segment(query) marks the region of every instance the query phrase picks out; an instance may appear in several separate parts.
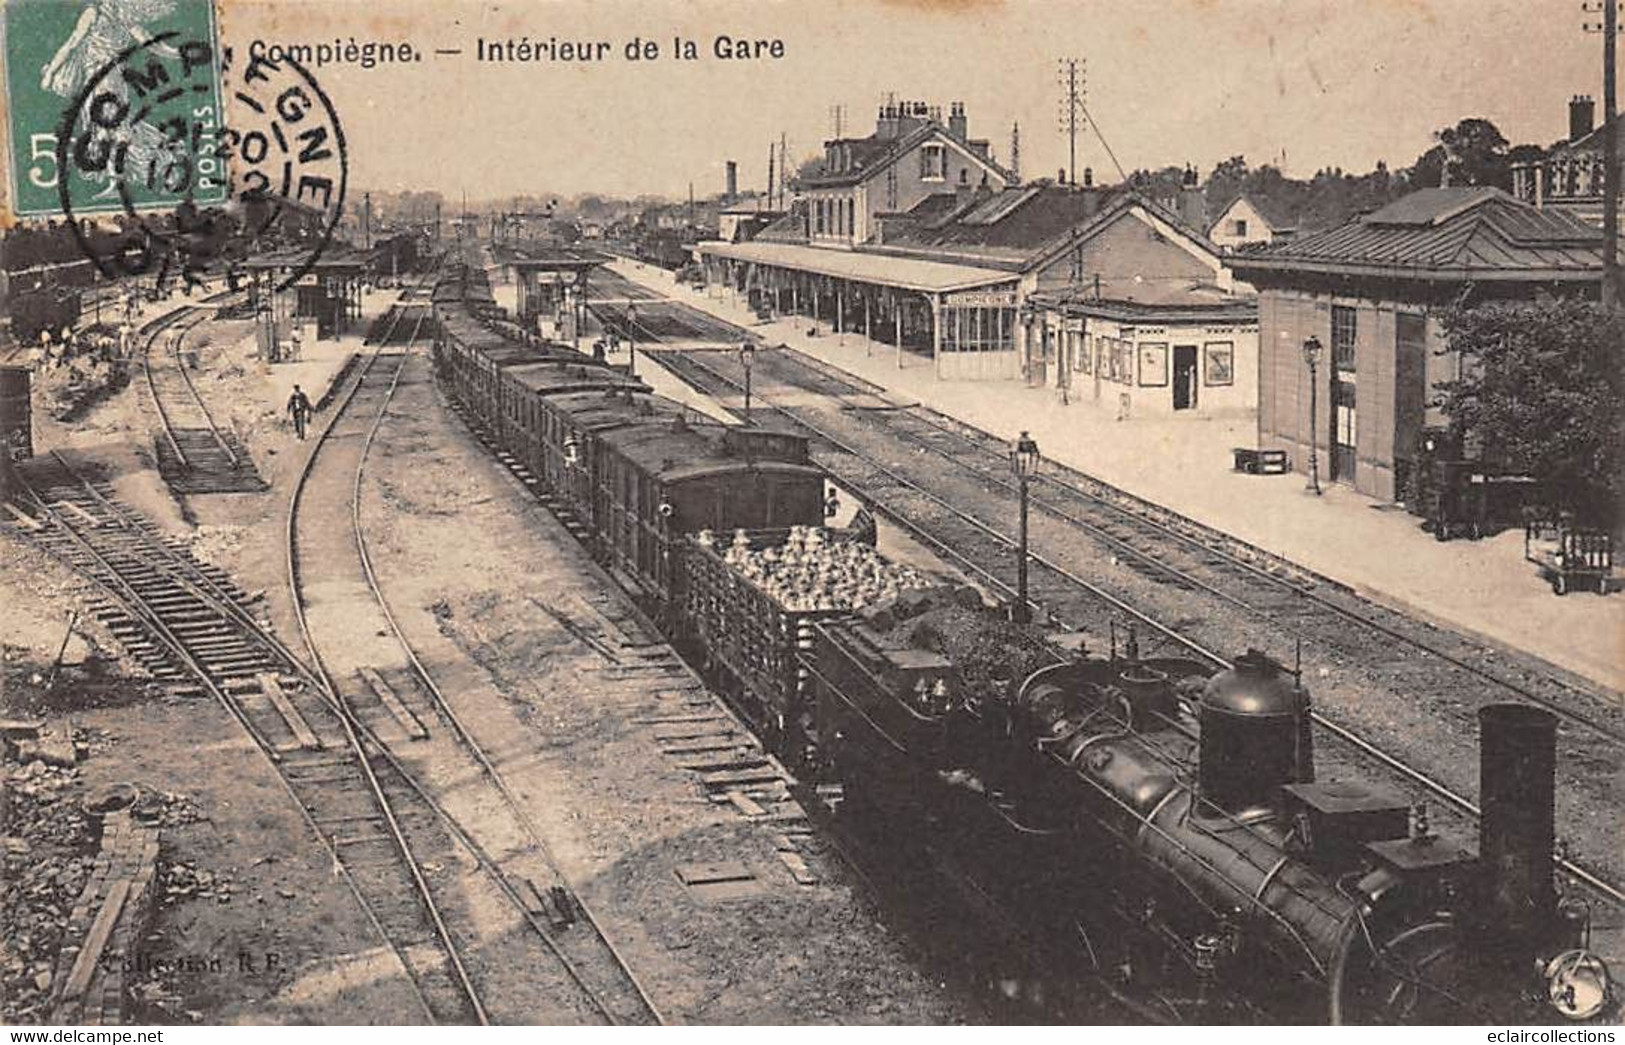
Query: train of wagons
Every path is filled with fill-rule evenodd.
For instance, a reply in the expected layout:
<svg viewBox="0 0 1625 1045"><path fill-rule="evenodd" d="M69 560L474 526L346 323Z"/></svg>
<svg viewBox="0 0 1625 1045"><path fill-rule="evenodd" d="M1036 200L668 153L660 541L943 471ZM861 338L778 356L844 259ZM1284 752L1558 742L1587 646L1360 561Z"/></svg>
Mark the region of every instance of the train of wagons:
<svg viewBox="0 0 1625 1045"><path fill-rule="evenodd" d="M1608 968L1589 948L1589 908L1557 889L1554 865L1555 719L1547 711L1511 703L1482 710L1481 830L1476 848L1432 831L1423 808L1360 782L1317 780L1307 692L1296 673L1252 650L1223 672L1190 660L1141 657L1132 646L1086 656L1008 622L966 586L941 578L862 604L829 596L856 589L850 571L881 575L872 558L838 554L844 534L825 527L826 480L801 436L703 418L652 391L632 373L522 332L508 321L479 266L450 267L433 290L436 371L446 391L530 477L553 508L781 754L844 783L843 806L970 883L1005 917L1058 942L1057 962L1160 1020L1356 1023L1516 1023L1608 1019L1618 1010Z"/></svg>

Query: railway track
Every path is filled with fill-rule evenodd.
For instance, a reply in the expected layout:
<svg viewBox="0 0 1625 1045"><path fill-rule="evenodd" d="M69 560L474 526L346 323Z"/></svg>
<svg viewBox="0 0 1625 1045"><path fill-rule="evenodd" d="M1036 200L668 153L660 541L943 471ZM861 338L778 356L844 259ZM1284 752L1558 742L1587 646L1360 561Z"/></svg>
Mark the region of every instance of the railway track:
<svg viewBox="0 0 1625 1045"><path fill-rule="evenodd" d="M411 351L427 314L427 304L403 321L412 327L403 351L386 351L392 338L384 337L363 364L317 440L295 487L288 518L288 563L301 634L315 669L346 715L364 724L407 768L460 782L446 797L459 844L473 855L483 874L454 884L424 880L422 890L431 895L451 891L448 902L508 906L529 931L505 937L499 969L492 958L476 959L462 972L476 981L505 976L508 968L556 970L549 978L567 1008L559 1019L626 1025L659 1024L662 1016L617 948L554 862L542 836L488 754L466 728L402 632L383 593L369 553L362 514L368 455L404 377L425 364ZM460 934L449 925L443 932L449 943Z"/></svg>
<svg viewBox="0 0 1625 1045"><path fill-rule="evenodd" d="M864 437L848 429L836 434L836 424L855 411L785 406L773 402L771 385L754 397L763 408L779 413L822 444L819 460L837 482L856 492L912 536L1004 598L1016 594L1014 541L1002 528L1015 511L994 511L991 521L940 494L943 483L908 474L907 468L854 445ZM1084 577L1069 565L1040 553L1029 559L1029 602L1035 611L1059 627L1103 634L1126 622L1140 628L1153 644L1223 667L1231 664L1211 643L1191 634L1192 624L1182 615L1169 623ZM1480 811L1471 798L1319 710L1312 714L1320 732L1355 755L1350 764L1376 763L1385 773L1420 788L1475 825ZM744 386L713 362L732 357L730 353L655 351L649 353L696 389L709 394L738 394ZM1625 905L1625 887L1563 855L1559 862L1565 873L1615 904ZM1194 576L1180 578L1179 596L1184 599L1206 582ZM1589 731L1590 742L1613 747L1605 731ZM1589 722L1566 731L1570 744ZM933 475L945 475L939 464L932 462ZM1144 568L1167 573L1163 564ZM972 476L978 484L987 484L986 477ZM959 460L972 448L965 448L954 459ZM1576 726L1571 708L1569 726Z"/></svg>
<svg viewBox="0 0 1625 1045"><path fill-rule="evenodd" d="M254 600L232 585L222 572L193 558L184 545L114 499L108 486L55 455L28 463L19 505L9 514L13 528L92 580L104 596L94 607L123 645L174 691L215 699L255 741L354 895L381 942L400 959L425 1021L453 1024L489 1022L485 998L495 994L575 998L561 1010L560 1021L636 1022L605 984L583 983L565 967L570 939L564 957L532 942L560 929L547 919L580 911L548 905L526 879L514 877L423 782L423 769L398 756L372 722L357 714L255 615ZM468 960L475 925L488 925L493 908L469 909L475 890L509 908L523 931L503 937L500 951Z"/></svg>
<svg viewBox="0 0 1625 1045"><path fill-rule="evenodd" d="M479 1003L448 972L453 964L437 944L430 907L413 886L413 858L404 839L384 836L370 826L389 816L408 825L417 844L443 820L425 801L407 813L400 804L405 796L417 794L410 780L363 746L361 734L296 659L247 608L247 600L212 569L195 561L178 543L113 500L104 485L86 478L59 456L27 473L36 537L44 547L94 581L107 597L98 612L133 652L149 647L175 670L163 674L188 689L211 697L236 719L264 753L376 931L407 968L425 1019L437 1022L476 1022Z"/></svg>
<svg viewBox="0 0 1625 1045"><path fill-rule="evenodd" d="M144 328L143 369L147 387L162 429L154 439L159 473L177 494L199 494L257 492L267 488L249 454L232 433L220 429L194 382L184 352L185 337L209 319L213 305L206 304L181 307L156 319Z"/></svg>

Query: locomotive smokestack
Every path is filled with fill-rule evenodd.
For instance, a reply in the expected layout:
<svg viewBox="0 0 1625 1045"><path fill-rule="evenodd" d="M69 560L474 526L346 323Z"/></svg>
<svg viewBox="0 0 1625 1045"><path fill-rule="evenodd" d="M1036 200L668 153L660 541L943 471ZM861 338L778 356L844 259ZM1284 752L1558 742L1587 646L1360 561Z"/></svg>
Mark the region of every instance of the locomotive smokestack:
<svg viewBox="0 0 1625 1045"><path fill-rule="evenodd" d="M1525 961L1539 946L1541 933L1555 923L1555 894L1553 882L1555 755L1556 715L1524 704L1503 703L1486 706L1479 711L1481 729L1480 822L1480 862L1484 892L1484 936L1509 960Z"/></svg>

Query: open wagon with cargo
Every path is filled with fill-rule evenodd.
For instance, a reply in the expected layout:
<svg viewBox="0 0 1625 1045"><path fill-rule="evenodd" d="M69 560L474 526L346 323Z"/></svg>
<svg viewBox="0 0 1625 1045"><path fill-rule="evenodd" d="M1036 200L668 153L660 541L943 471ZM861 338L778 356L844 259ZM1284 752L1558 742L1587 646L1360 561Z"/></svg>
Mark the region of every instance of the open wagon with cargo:
<svg viewBox="0 0 1625 1045"><path fill-rule="evenodd" d="M686 642L698 647L712 675L749 717L792 757L800 755L813 740L809 677L803 655L813 647L813 626L909 592L944 586L945 582L935 575L885 559L870 546L837 529L812 526L737 531L727 535L707 530L691 536L684 548L678 603Z"/></svg>

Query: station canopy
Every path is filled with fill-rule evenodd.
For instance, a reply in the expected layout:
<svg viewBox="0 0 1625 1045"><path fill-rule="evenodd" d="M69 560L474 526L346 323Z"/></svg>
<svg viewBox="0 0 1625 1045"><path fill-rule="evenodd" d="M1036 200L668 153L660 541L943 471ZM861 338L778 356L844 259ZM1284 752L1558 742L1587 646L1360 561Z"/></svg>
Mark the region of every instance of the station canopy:
<svg viewBox="0 0 1625 1045"><path fill-rule="evenodd" d="M1017 274L1002 270L854 251L845 251L778 243L751 242L738 244L707 242L697 247L703 254L875 285L928 293L938 293L1016 282Z"/></svg>

